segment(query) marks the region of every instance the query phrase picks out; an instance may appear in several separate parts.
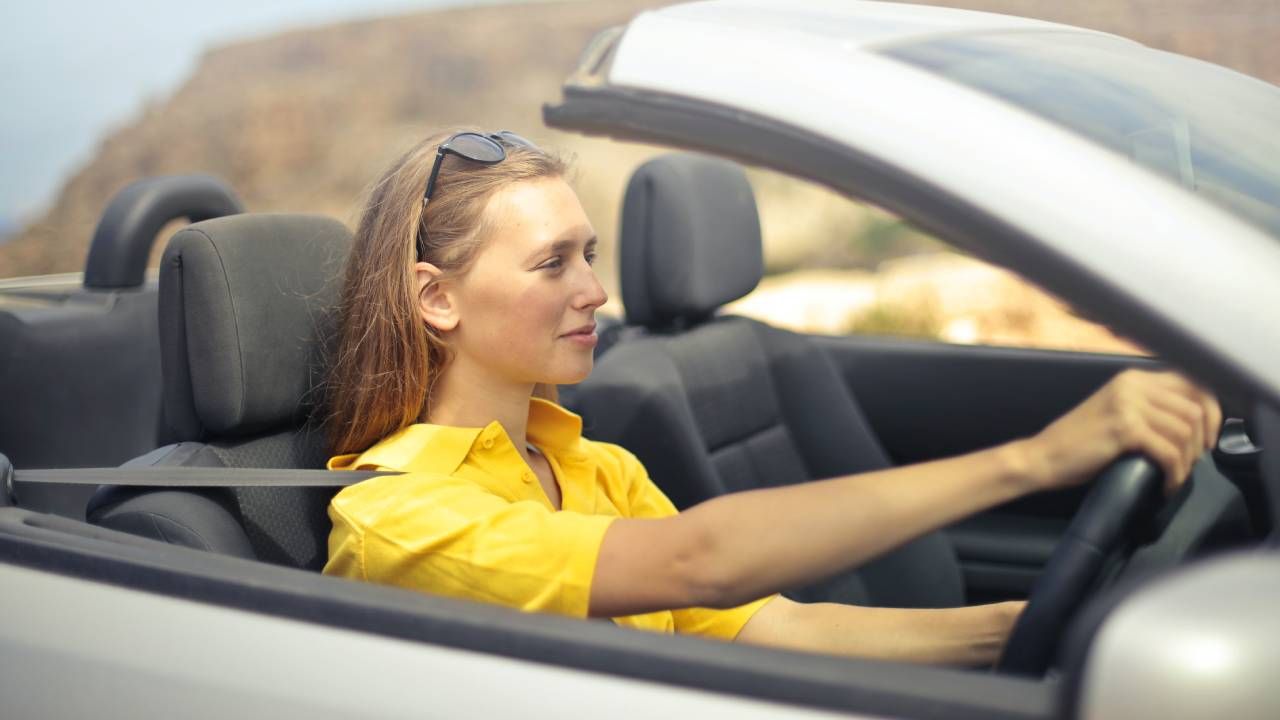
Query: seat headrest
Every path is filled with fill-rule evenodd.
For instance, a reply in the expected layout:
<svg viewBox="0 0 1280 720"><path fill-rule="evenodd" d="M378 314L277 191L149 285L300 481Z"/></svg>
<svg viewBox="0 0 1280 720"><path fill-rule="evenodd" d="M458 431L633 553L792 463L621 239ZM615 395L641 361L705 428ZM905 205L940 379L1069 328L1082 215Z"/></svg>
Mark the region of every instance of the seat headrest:
<svg viewBox="0 0 1280 720"><path fill-rule="evenodd" d="M351 235L344 225L326 217L301 215L247 214L219 218L190 225L173 236L164 252L160 274L160 336L166 442L193 441L244 436L302 423L312 409L323 373L324 345L329 336L339 295L343 265L351 246Z"/></svg>
<svg viewBox="0 0 1280 720"><path fill-rule="evenodd" d="M762 241L758 214L752 190L742 169L729 161L692 154L668 154L649 161L635 171L625 193L620 240L621 289L628 322L654 328L703 320L724 304L748 294L759 282L763 273Z"/></svg>

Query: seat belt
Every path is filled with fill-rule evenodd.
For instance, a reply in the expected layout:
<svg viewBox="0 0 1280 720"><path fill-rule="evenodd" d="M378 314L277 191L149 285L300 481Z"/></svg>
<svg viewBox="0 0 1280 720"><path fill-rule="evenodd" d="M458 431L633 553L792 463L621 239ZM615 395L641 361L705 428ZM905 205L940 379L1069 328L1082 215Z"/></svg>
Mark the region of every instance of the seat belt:
<svg viewBox="0 0 1280 720"><path fill-rule="evenodd" d="M0 454L0 506L17 504L17 485L22 484L102 485L180 488L225 487L344 487L375 477L404 474L390 471L336 471L309 469L215 468L205 467L129 467L15 470L6 457Z"/></svg>

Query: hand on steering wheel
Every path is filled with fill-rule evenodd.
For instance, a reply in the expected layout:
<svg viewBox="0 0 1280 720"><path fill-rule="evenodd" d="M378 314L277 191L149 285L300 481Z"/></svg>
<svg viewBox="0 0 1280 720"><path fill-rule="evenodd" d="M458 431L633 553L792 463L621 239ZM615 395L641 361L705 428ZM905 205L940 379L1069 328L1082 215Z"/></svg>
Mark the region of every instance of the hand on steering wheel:
<svg viewBox="0 0 1280 720"><path fill-rule="evenodd" d="M1172 495L1188 475L1192 466L1201 453L1213 447L1222 421L1222 412L1214 397L1177 373L1128 370L1120 373L1082 403L1026 442L1028 462L1041 489L1055 489L1080 484L1097 475L1122 454L1131 453L1147 457L1162 470L1166 495Z"/></svg>
<svg viewBox="0 0 1280 720"><path fill-rule="evenodd" d="M1126 371L1030 441L1030 452L1046 488L1067 487L1095 474L1099 478L1078 510L1033 589L1026 606L1012 630L996 669L1013 674L1040 675L1046 671L1063 630L1113 554L1133 549L1136 529L1158 510L1162 474L1165 494L1172 494L1185 481L1196 458L1215 442L1222 414L1215 399L1177 374Z"/></svg>

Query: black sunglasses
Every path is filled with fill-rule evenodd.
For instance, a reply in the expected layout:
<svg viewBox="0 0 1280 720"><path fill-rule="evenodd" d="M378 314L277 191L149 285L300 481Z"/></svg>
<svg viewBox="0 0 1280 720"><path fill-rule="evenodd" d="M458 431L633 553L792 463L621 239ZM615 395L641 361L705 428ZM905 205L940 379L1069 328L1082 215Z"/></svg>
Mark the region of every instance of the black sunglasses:
<svg viewBox="0 0 1280 720"><path fill-rule="evenodd" d="M486 135L474 132L462 132L449 137L438 148L431 173L423 197L424 206L431 199L443 160L446 154L452 154L470 161L486 165L498 164L507 158L504 146L521 147L537 150L537 146L529 140L509 131L501 131Z"/></svg>
<svg viewBox="0 0 1280 720"><path fill-rule="evenodd" d="M519 147L537 150L537 146L529 140L509 131L500 131L486 135L474 132L462 132L447 138L438 148L431 172L423 196L424 211L432 196L445 154L452 154L469 161L486 165L491 165L499 163L506 159L506 151L504 146ZM418 261L423 260L426 256L426 234L424 226L417 243Z"/></svg>

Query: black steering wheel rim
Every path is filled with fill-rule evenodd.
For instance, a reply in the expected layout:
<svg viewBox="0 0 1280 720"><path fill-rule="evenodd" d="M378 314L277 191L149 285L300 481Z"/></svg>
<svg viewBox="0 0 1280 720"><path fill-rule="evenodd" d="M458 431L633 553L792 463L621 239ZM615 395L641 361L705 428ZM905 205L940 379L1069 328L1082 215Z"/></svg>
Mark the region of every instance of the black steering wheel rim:
<svg viewBox="0 0 1280 720"><path fill-rule="evenodd" d="M1026 606L1015 625L995 669L1002 673L1042 677L1052 660L1062 631L1093 587L1111 555L1133 547L1136 534L1143 520L1151 518L1159 506L1162 473L1155 464L1140 455L1125 455L1108 465L1100 474L1063 535L1044 570L1034 585Z"/></svg>

